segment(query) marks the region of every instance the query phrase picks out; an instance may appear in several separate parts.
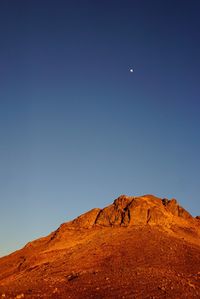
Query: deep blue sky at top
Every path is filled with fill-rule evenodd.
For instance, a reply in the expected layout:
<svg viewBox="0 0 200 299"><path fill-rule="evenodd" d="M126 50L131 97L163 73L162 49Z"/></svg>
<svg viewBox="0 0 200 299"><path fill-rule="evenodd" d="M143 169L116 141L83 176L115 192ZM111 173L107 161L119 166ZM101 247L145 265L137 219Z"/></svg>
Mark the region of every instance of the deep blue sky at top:
<svg viewBox="0 0 200 299"><path fill-rule="evenodd" d="M31 239L44 235L57 228L60 223L69 220L91 208L105 206L120 194L137 195L152 193L161 197L176 197L184 207L194 215L200 214L199 194L200 160L200 83L200 36L200 1L153 1L130 0L72 1L17 0L9 1L1 0L0 5L0 201L1 205L0 246L0 256L16 249ZM135 67L134 74L129 71L130 67Z"/></svg>

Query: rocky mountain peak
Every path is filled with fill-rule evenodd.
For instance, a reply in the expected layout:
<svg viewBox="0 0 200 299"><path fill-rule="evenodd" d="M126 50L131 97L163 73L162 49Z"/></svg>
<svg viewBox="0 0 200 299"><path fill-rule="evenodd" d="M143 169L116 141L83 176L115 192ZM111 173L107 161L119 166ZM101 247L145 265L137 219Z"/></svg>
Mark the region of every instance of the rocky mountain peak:
<svg viewBox="0 0 200 299"><path fill-rule="evenodd" d="M140 197L121 195L110 205L102 209L96 208L80 216L72 221L63 224L55 231L46 236L29 243L22 249L0 259L0 298L44 298L48 299L58 298L62 299L69 298L73 299L92 298L123 298L125 293L130 298L189 298L199 298L200 290L199 278L200 260L200 217L194 218L185 210L181 207L175 199L162 199L149 194Z"/></svg>
<svg viewBox="0 0 200 299"><path fill-rule="evenodd" d="M193 218L186 210L181 207L175 199L170 200L165 198L163 199L157 197L153 195L146 195L138 197L131 196L121 195L110 205L102 209L94 209L80 216L68 224L71 226L82 228L90 228L96 226L104 227L115 226L124 226L145 225L147 224L152 225L156 224L161 225L166 225L172 223L172 222L181 220L185 221L193 219Z"/></svg>

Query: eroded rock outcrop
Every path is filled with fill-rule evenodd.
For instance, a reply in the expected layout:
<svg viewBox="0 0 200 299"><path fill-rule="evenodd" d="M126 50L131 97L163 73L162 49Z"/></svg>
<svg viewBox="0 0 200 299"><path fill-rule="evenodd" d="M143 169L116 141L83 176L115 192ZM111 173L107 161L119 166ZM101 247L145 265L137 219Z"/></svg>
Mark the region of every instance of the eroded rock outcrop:
<svg viewBox="0 0 200 299"><path fill-rule="evenodd" d="M114 226L121 226L144 225L148 224L153 225L155 224L160 225L164 225L168 224L172 222L174 218L179 218L183 220L189 220L194 218L185 210L181 207L175 199L170 200L166 199L162 199L152 195L146 195L139 197L135 197L131 196L121 195L112 204L107 207L103 209L94 209L80 216L71 222L70 221L69 225L81 228L90 228L94 226L101 226L105 227Z"/></svg>
<svg viewBox="0 0 200 299"><path fill-rule="evenodd" d="M173 215L184 218L185 219L191 219L192 217L185 209L181 207L175 199L169 200L168 199L166 203L165 200L166 199L162 200L163 204L166 206L167 210L173 214Z"/></svg>

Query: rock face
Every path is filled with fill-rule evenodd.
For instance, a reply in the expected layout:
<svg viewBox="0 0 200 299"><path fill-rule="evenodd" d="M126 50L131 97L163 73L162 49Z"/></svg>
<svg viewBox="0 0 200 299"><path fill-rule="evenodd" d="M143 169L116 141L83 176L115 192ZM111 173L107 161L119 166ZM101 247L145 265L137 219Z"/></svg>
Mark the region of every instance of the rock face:
<svg viewBox="0 0 200 299"><path fill-rule="evenodd" d="M175 199L170 200L166 199L161 199L152 195L147 195L139 197L130 197L125 195L121 195L109 206L103 209L94 209L82 215L70 223L72 225L77 226L81 228L90 228L94 226L103 226L107 227L112 226L121 226L144 225L148 224L153 225L166 225L171 223L176 220L177 217L183 220L191 220L193 217L184 209L179 205Z"/></svg>
<svg viewBox="0 0 200 299"><path fill-rule="evenodd" d="M13 299L20 298L34 299L38 298L53 299L57 298L86 299L90 298L101 299L119 299L158 298L177 299L200 298L200 221L199 217L194 218L178 204L176 200L161 199L152 195L146 195L139 197L121 195L110 205L102 209L94 209L69 222L62 224L58 229L47 236L29 243L23 248L6 257L0 258L0 297Z"/></svg>

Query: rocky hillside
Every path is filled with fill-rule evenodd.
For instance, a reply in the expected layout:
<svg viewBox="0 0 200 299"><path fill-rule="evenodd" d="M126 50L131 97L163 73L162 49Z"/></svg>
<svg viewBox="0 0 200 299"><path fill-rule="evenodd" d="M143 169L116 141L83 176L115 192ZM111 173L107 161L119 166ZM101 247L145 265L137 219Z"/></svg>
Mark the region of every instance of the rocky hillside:
<svg viewBox="0 0 200 299"><path fill-rule="evenodd" d="M161 225L170 225L178 220L176 217L179 217L184 220L192 220L192 216L185 210L179 205L175 199L170 200L166 199L160 199L154 196L150 195L139 197L130 197L123 195L114 201L114 203L107 207L103 209L94 209L85 214L82 215L76 219L70 224L84 228L90 228L96 226L127 226L152 224Z"/></svg>
<svg viewBox="0 0 200 299"><path fill-rule="evenodd" d="M200 223L199 218L193 218L185 209L180 206L176 200L161 199L151 195L147 195L139 197L130 197L122 195L111 204L103 209L94 209L80 216L74 220L63 224L48 236L29 243L22 249L10 255L0 259L0 298L40 298L109 298L200 298Z"/></svg>

